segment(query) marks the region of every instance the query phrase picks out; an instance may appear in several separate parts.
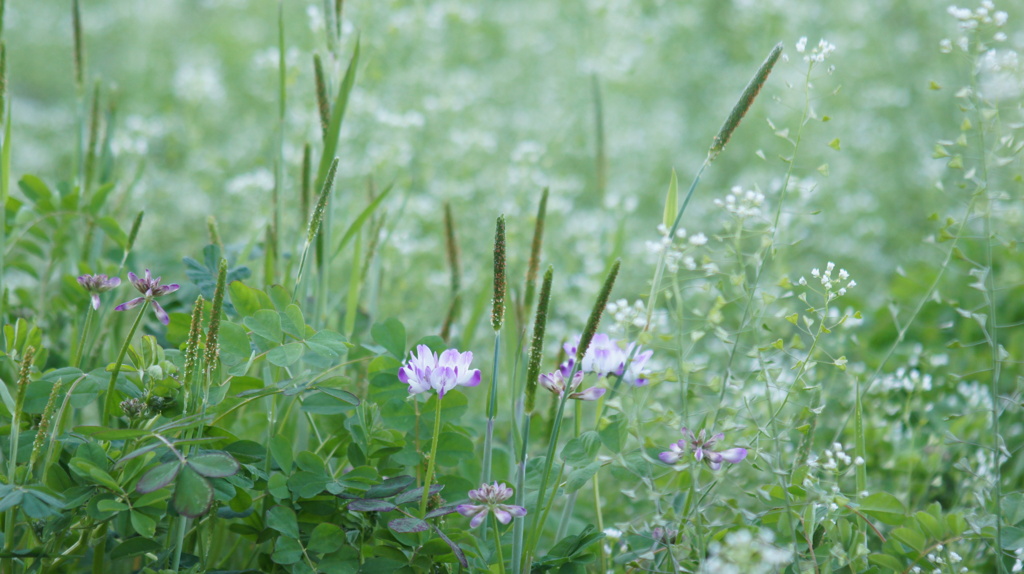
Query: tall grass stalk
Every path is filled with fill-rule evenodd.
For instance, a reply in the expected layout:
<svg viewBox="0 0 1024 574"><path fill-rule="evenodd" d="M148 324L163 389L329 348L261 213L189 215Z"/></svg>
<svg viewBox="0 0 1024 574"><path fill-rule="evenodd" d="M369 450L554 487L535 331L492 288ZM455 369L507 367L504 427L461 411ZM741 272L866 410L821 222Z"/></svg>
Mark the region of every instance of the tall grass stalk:
<svg viewBox="0 0 1024 574"><path fill-rule="evenodd" d="M491 479L492 468L494 421L496 413L498 389L497 380L500 360L501 338L501 330L504 319L504 301L506 293L506 245L504 216L500 216L496 221L493 258L492 327L495 337L492 366L492 373L487 402L487 419L484 443L482 478L482 483L489 483Z"/></svg>
<svg viewBox="0 0 1024 574"><path fill-rule="evenodd" d="M23 412L26 393L30 378L32 364L35 357L35 349L29 345L24 351L19 371L15 401L10 430L9 454L7 478L9 484L20 484L17 464L19 445L21 418ZM15 505L6 510L4 524L4 554L3 563L5 572L14 572L13 551L16 539L16 516L18 509Z"/></svg>
<svg viewBox="0 0 1024 574"><path fill-rule="evenodd" d="M570 394L568 384L560 396L556 413L553 419L552 428L540 483L531 529L530 543L524 548L525 556L523 563L524 572L530 569L544 523L544 519L550 510L557 492L557 482L550 499L545 496L554 460L566 404ZM616 260L613 264L592 309L588 322L581 335L572 369L565 379L570 382L582 366L582 361L597 331L603 311L606 307L620 267L620 261Z"/></svg>
<svg viewBox="0 0 1024 574"><path fill-rule="evenodd" d="M320 231L326 208L333 184L339 161L338 158L334 158L330 165L327 175L321 187L317 203L310 217L305 243L300 257L296 280L292 296L294 302L302 293L302 283L307 259L311 248Z"/></svg>

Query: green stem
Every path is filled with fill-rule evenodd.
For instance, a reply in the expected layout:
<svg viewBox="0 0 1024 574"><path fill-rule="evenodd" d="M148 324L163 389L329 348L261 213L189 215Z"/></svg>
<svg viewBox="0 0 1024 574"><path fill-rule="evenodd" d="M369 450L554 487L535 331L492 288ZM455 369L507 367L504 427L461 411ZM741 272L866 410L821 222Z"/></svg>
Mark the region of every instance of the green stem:
<svg viewBox="0 0 1024 574"><path fill-rule="evenodd" d="M515 504L519 506L525 506L525 470L531 418L529 413L523 412L521 451L516 470ZM524 542L525 520L514 521L513 532L513 543L512 566L513 574L519 574L519 568L523 557L522 553Z"/></svg>
<svg viewBox="0 0 1024 574"><path fill-rule="evenodd" d="M439 393L436 398L435 418L430 456L428 462L427 473L424 480L423 492L420 505L420 516L425 518L430 488L435 465L437 447L440 431L441 409L441 402L442 398Z"/></svg>
<svg viewBox="0 0 1024 574"><path fill-rule="evenodd" d="M498 521L495 515L491 512L491 518L494 534L495 546L499 568L499 574L505 574L505 568Z"/></svg>
<svg viewBox="0 0 1024 574"><path fill-rule="evenodd" d="M70 367L78 368L81 362L83 350L85 347L86 338L91 330L94 319L96 313L94 307L90 304L87 310L87 315L77 344L72 354Z"/></svg>
<svg viewBox="0 0 1024 574"><path fill-rule="evenodd" d="M494 355L491 382L488 397L487 425L485 434L483 460L482 483L486 484L491 481L492 468L492 458L493 454L492 450L494 423L497 405L497 381L500 352L500 331L495 331Z"/></svg>
<svg viewBox="0 0 1024 574"><path fill-rule="evenodd" d="M116 405L114 394L116 381L121 369L122 362L130 346L131 341L137 329L141 322L143 315L150 305L148 300L140 304L140 309L132 326L120 350L112 370L105 397L103 410L101 418L101 422L103 426L107 426L110 418Z"/></svg>

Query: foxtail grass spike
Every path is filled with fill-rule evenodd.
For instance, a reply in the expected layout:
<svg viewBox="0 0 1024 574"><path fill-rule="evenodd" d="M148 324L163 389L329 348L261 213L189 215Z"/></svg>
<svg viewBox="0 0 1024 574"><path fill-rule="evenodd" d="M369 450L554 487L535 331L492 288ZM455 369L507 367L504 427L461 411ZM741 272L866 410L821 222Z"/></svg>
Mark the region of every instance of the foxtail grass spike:
<svg viewBox="0 0 1024 574"><path fill-rule="evenodd" d="M74 44L74 70L76 87L80 92L84 87L84 68L85 66L83 44L79 0L73 0L72 7L73 40Z"/></svg>
<svg viewBox="0 0 1024 574"><path fill-rule="evenodd" d="M30 472L32 472L42 452L44 443L49 431L50 422L58 399L59 393L63 386L63 380L59 378L52 388L37 428L37 433L32 448L28 467Z"/></svg>
<svg viewBox="0 0 1024 574"><path fill-rule="evenodd" d="M324 215L329 196L333 187L335 176L339 161L336 156L330 165L322 188L319 194L318 200L310 221L307 233L307 242L312 243L319 231Z"/></svg>
<svg viewBox="0 0 1024 574"><path fill-rule="evenodd" d="M217 246L221 254L224 254L224 245L221 238L217 221L214 215L209 215L207 219L207 225L210 244Z"/></svg>
<svg viewBox="0 0 1024 574"><path fill-rule="evenodd" d="M301 176L300 199L300 226L308 221L310 205L311 175L311 146L306 142L303 149L303 155Z"/></svg>
<svg viewBox="0 0 1024 574"><path fill-rule="evenodd" d="M494 271L492 313L492 328L496 331L500 330L504 321L505 306L504 302L506 291L506 255L505 222L504 216L499 216L496 223L494 246Z"/></svg>
<svg viewBox="0 0 1024 574"><path fill-rule="evenodd" d="M445 201L444 208L444 221L446 240L446 250L450 268L451 302L441 332L441 338L448 342L452 325L457 321L461 303L461 277L458 245L455 234L454 225L450 204Z"/></svg>
<svg viewBox="0 0 1024 574"><path fill-rule="evenodd" d="M344 0L335 0L335 24L336 28L335 33L337 38L340 40L342 33L342 20L344 4Z"/></svg>
<svg viewBox="0 0 1024 574"><path fill-rule="evenodd" d="M196 299L191 317L189 332L184 353L184 373L183 371L186 392L190 392L193 388L193 379L197 370L198 364L200 339L202 335L202 314L204 303L204 298L200 294ZM188 399L185 404L189 404Z"/></svg>
<svg viewBox="0 0 1024 574"><path fill-rule="evenodd" d="M535 399L542 356L546 324L553 274L553 266L548 266L543 280L536 312L528 365L525 392L524 412L528 416L532 414L535 406Z"/></svg>
<svg viewBox="0 0 1024 574"><path fill-rule="evenodd" d="M318 53L314 55L315 88L322 133L322 137L326 142L331 117L331 113L322 61Z"/></svg>
<svg viewBox="0 0 1024 574"><path fill-rule="evenodd" d="M96 82L93 92L93 97L89 121L87 144L85 150L84 177L82 192L85 196L88 192L92 182L98 153L98 147L101 118L100 111L100 83Z"/></svg>
<svg viewBox="0 0 1024 574"><path fill-rule="evenodd" d="M219 357L219 328L227 280L227 259L221 258L219 263L218 272L218 276L212 305L210 321L207 332L206 341L206 346L204 358L204 368L208 371L212 370Z"/></svg>
<svg viewBox="0 0 1024 574"><path fill-rule="evenodd" d="M1 38L4 30L5 12L6 0L0 0L0 36Z"/></svg>
<svg viewBox="0 0 1024 574"><path fill-rule="evenodd" d="M617 259L613 264L598 296L580 340L576 356L576 363L580 364L588 349L591 342L597 331L603 312L607 306L610 295L620 267L620 260Z"/></svg>
<svg viewBox="0 0 1024 574"><path fill-rule="evenodd" d="M775 46L749 82L716 136L714 137L708 153L709 160L713 160L722 151L742 119L750 108L773 68L782 53L783 45L780 41Z"/></svg>
<svg viewBox="0 0 1024 574"><path fill-rule="evenodd" d="M543 191L537 214L526 278L524 301L524 309L529 310L533 303L536 279L539 268L546 213L546 206L550 189L546 188Z"/></svg>

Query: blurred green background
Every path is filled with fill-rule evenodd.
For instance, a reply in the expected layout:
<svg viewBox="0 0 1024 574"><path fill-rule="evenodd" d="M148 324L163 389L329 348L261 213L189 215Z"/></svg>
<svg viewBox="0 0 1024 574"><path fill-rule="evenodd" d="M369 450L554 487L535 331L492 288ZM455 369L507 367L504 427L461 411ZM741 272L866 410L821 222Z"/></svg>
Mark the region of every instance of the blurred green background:
<svg viewBox="0 0 1024 574"><path fill-rule="evenodd" d="M792 0L433 1L347 0L343 11L343 45L329 50L322 2L288 1L281 5L285 30L287 82L283 235L287 257L300 248L305 218L299 211L298 186L303 144L312 143L316 162L320 141L313 77L313 52L321 53L335 86L358 37L363 51L339 150L341 169L332 208L335 220L349 222L367 203L367 188L395 184L380 248L383 264L378 316L408 313L410 296L421 309L444 309L448 296L441 226L444 201L452 203L471 298L489 282L492 221L501 213L508 215L510 268L516 278L525 268L534 211L542 188L551 187L547 256L573 291L594 292L608 258L615 252L626 257L618 293L635 298L644 292L652 267L643 242L656 239L666 187L674 167L684 188L706 154L708 144L754 70L776 42L783 42L786 54L726 150L707 172L682 226L713 234L714 201L736 185L766 194L766 213L772 213L793 147L776 133L795 135L803 108L808 66L793 47L801 36L833 42L837 51L810 77L812 117L804 131L777 241L791 247L773 277L804 274L831 259L850 270L861 286L860 297L884 296L884 279L899 266L933 255L926 239L938 229L927 216L959 209L965 198L938 188L946 163L931 157L936 140L958 135L957 90L969 80L973 58L961 52L940 53L940 41L958 34L944 4L929 0L796 2ZM116 106L112 132L123 228L143 207L147 212L135 260L173 280L183 279L181 256L197 255L206 241L206 216L215 214L230 253L261 242L268 221L277 143L277 2L266 0L82 1L87 83L101 86L103 106ZM14 176L32 172L52 184L71 179L76 127L70 1L8 2L5 27L14 125ZM1021 5L1000 3L1010 14L1005 47L1022 46ZM607 182L598 183L597 95L602 102ZM585 316L589 297L569 297L560 302L559 315ZM444 317L440 311L402 319L424 330L435 329ZM1017 83L1004 105L1019 106L1020 74Z"/></svg>

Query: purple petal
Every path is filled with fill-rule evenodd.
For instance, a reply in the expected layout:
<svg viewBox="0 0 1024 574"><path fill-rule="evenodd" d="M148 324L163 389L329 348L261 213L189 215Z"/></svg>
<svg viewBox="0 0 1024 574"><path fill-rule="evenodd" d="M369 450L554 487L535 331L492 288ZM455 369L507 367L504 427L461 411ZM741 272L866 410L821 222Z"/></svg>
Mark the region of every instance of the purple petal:
<svg viewBox="0 0 1024 574"><path fill-rule="evenodd" d="M482 523L485 518L487 514L487 509L483 506L480 511L471 519L470 523L470 527L474 528L478 526Z"/></svg>
<svg viewBox="0 0 1024 574"><path fill-rule="evenodd" d="M100 306L100 298L98 294L94 292L91 296L92 304L94 310L98 310Z"/></svg>
<svg viewBox="0 0 1024 574"><path fill-rule="evenodd" d="M151 303L155 313L162 324L168 325L170 320L167 313L160 305L157 301L153 300Z"/></svg>
<svg viewBox="0 0 1024 574"><path fill-rule="evenodd" d="M481 373L479 369L474 369L470 378L467 382L461 383L465 386L470 387L474 387L478 385L481 381Z"/></svg>
<svg viewBox="0 0 1024 574"><path fill-rule="evenodd" d="M695 438L692 432L687 427L683 427L682 426L681 431L686 438L691 441L695 440Z"/></svg>
<svg viewBox="0 0 1024 574"><path fill-rule="evenodd" d="M131 309L145 302L145 297L138 297L115 307L115 311L123 311Z"/></svg>
<svg viewBox="0 0 1024 574"><path fill-rule="evenodd" d="M456 511L463 515L467 517L472 516L485 507L478 505L465 504L461 504L456 507Z"/></svg>
<svg viewBox="0 0 1024 574"><path fill-rule="evenodd" d="M696 448L694 451L694 456L697 461L700 461L704 459L705 453L703 449L701 448Z"/></svg>
<svg viewBox="0 0 1024 574"><path fill-rule="evenodd" d="M738 463L746 458L748 451L744 448L733 448L721 452L720 454L723 460L732 463Z"/></svg>
<svg viewBox="0 0 1024 574"><path fill-rule="evenodd" d="M711 469L716 471L720 469L722 465L720 461L716 462L717 461L712 461L709 459L708 463Z"/></svg>
<svg viewBox="0 0 1024 574"><path fill-rule="evenodd" d="M513 505L504 505L504 508L514 517L522 517L526 515L527 511L524 507Z"/></svg>
<svg viewBox="0 0 1024 574"><path fill-rule="evenodd" d="M507 524L512 520L512 515L507 511L503 508L507 505L502 505L495 508L493 512L498 521L502 524Z"/></svg>
<svg viewBox="0 0 1024 574"><path fill-rule="evenodd" d="M570 395L570 398L574 398L580 400L595 401L606 393L606 389L602 388L592 387L580 392Z"/></svg>
<svg viewBox="0 0 1024 574"><path fill-rule="evenodd" d="M679 461L680 457L678 453L670 451L664 451L659 454L659 459L663 462L671 465L675 464Z"/></svg>
<svg viewBox="0 0 1024 574"><path fill-rule="evenodd" d="M170 284L162 286L156 288L154 294L158 296L175 292L180 288L180 284Z"/></svg>

